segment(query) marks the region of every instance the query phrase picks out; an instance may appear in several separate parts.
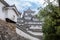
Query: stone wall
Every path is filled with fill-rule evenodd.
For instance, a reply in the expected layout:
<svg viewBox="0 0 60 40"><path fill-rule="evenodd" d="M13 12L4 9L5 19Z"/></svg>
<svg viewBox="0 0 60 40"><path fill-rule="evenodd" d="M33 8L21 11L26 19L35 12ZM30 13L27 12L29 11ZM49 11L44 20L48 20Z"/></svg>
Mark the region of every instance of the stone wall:
<svg viewBox="0 0 60 40"><path fill-rule="evenodd" d="M0 20L0 40L20 40L19 34L18 36L16 33L16 29L15 31L16 25L15 24L6 22L2 20Z"/></svg>

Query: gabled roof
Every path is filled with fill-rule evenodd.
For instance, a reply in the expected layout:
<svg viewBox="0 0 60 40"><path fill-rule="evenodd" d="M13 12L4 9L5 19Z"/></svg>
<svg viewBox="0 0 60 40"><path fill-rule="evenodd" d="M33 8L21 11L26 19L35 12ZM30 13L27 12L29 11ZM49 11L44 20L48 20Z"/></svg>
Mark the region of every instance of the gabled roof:
<svg viewBox="0 0 60 40"><path fill-rule="evenodd" d="M14 10L17 16L21 14L20 13L17 9L15 5L13 5L11 6L5 7L6 9L10 9Z"/></svg>
<svg viewBox="0 0 60 40"><path fill-rule="evenodd" d="M15 4L9 7L13 7L13 9L16 13L17 15L21 15L21 14L17 9L15 5Z"/></svg>
<svg viewBox="0 0 60 40"><path fill-rule="evenodd" d="M33 11L29 8L25 11L23 12L26 13L35 13L35 11Z"/></svg>
<svg viewBox="0 0 60 40"><path fill-rule="evenodd" d="M2 2L6 7L10 5L9 4L3 0L0 0L1 4Z"/></svg>
<svg viewBox="0 0 60 40"><path fill-rule="evenodd" d="M3 0L0 0L0 2L4 4L5 5L4 9L5 8L9 9L10 8L14 10L17 15L20 15L21 14L17 9L15 5L10 6L8 3Z"/></svg>

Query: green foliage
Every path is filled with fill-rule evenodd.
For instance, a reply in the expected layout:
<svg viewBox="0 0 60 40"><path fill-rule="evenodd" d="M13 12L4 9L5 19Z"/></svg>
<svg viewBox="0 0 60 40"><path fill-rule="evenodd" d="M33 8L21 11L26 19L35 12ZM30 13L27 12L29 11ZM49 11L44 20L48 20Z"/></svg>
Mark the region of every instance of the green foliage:
<svg viewBox="0 0 60 40"><path fill-rule="evenodd" d="M48 5L45 8L39 11L39 14L37 16L40 19L43 19L44 18L44 24L43 27L42 27L43 29L42 29L44 34L44 40L60 40L60 10L58 6L52 5L52 4ZM39 15L39 16L38 16Z"/></svg>
<svg viewBox="0 0 60 40"><path fill-rule="evenodd" d="M56 35L54 34L45 34L45 36L44 40L56 40Z"/></svg>
<svg viewBox="0 0 60 40"><path fill-rule="evenodd" d="M59 35L60 35L60 26L56 27L56 34Z"/></svg>

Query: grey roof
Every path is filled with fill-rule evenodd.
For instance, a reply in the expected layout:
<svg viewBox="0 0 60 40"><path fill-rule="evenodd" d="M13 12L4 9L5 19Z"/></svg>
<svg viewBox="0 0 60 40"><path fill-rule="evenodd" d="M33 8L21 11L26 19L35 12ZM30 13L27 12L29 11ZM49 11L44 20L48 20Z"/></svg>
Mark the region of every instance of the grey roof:
<svg viewBox="0 0 60 40"><path fill-rule="evenodd" d="M30 15L31 13L29 11L33 11L30 9L29 9L24 12L28 11L29 12L27 13L28 15L25 15L25 12L22 18L19 18L17 19L19 23L21 19L22 20L24 21L23 24L26 25L37 25L41 26L43 22L44 21L39 21L39 20L36 16ZM36 19L37 19L37 20L36 21Z"/></svg>
<svg viewBox="0 0 60 40"><path fill-rule="evenodd" d="M0 0L0 2L2 2L5 6L9 6L9 4L3 0Z"/></svg>
<svg viewBox="0 0 60 40"><path fill-rule="evenodd" d="M42 22L44 21L39 21L39 19L37 17L33 16L25 16L22 18L19 17L18 20L24 20L26 22ZM24 18L29 17L32 19L27 18L27 19ZM33 19L34 19L34 20L33 21ZM38 20L35 20L36 19Z"/></svg>
<svg viewBox="0 0 60 40"><path fill-rule="evenodd" d="M22 18L18 17L17 20L24 20L24 18Z"/></svg>
<svg viewBox="0 0 60 40"><path fill-rule="evenodd" d="M13 8L13 9L16 13L17 15L21 15L21 14L17 9L15 5L16 4L12 5L9 7L15 7L15 9Z"/></svg>
<svg viewBox="0 0 60 40"><path fill-rule="evenodd" d="M0 2L4 4L6 6L4 8L10 7L15 7L15 9L13 8L13 9L16 13L17 15L21 15L21 14L17 9L15 5L10 6L6 1L2 0L0 0Z"/></svg>
<svg viewBox="0 0 60 40"><path fill-rule="evenodd" d="M32 17L32 15L27 15L27 16L24 14L23 17L27 17L28 16L28 17Z"/></svg>
<svg viewBox="0 0 60 40"><path fill-rule="evenodd" d="M26 13L35 13L35 11L33 11L29 8L25 11L23 12Z"/></svg>
<svg viewBox="0 0 60 40"><path fill-rule="evenodd" d="M20 13L17 9L15 5L16 4L9 6L3 8L7 9L11 9L14 10L17 16L21 15L20 14Z"/></svg>

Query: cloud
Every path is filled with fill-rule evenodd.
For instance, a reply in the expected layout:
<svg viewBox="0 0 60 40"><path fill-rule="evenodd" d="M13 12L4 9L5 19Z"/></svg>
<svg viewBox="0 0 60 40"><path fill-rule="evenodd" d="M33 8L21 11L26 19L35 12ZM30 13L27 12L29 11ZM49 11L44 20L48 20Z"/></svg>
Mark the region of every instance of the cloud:
<svg viewBox="0 0 60 40"><path fill-rule="evenodd" d="M24 2L23 5L24 6L33 6L28 2Z"/></svg>
<svg viewBox="0 0 60 40"><path fill-rule="evenodd" d="M13 5L14 4L14 0L5 0L9 5Z"/></svg>
<svg viewBox="0 0 60 40"><path fill-rule="evenodd" d="M44 0L24 0L27 1L34 2L38 4L43 4L44 2Z"/></svg>
<svg viewBox="0 0 60 40"><path fill-rule="evenodd" d="M42 7L44 5L42 5L44 2L44 0L4 0L11 5L15 4L18 10L22 12L28 8L30 7L31 9L36 10L37 10L38 7Z"/></svg>

